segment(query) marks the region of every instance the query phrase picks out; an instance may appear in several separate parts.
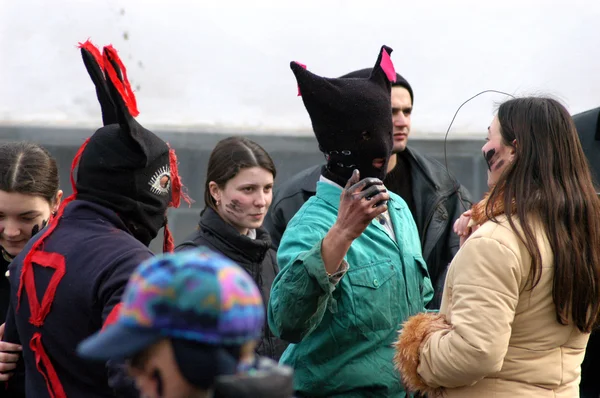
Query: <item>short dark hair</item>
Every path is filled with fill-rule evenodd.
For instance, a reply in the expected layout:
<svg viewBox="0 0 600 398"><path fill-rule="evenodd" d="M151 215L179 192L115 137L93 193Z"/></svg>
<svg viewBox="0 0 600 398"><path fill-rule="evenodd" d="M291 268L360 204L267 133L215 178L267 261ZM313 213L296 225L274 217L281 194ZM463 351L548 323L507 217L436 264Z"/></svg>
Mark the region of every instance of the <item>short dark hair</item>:
<svg viewBox="0 0 600 398"><path fill-rule="evenodd" d="M411 98L411 106L414 105L414 94L411 86L407 80L400 74L396 73L396 81L391 83L392 87L400 87L404 88L408 91ZM340 77L341 78L362 78L366 79L370 77L372 71L372 67L363 69L351 72Z"/></svg>
<svg viewBox="0 0 600 398"><path fill-rule="evenodd" d="M256 167L260 167L271 172L274 179L276 176L276 169L272 159L266 151L257 143L244 137L228 137L218 142L211 153L208 164L204 195L205 205L217 211L215 201L210 192L209 185L212 180L220 187L224 187L226 183L237 175L242 169Z"/></svg>
<svg viewBox="0 0 600 398"><path fill-rule="evenodd" d="M58 171L56 161L46 149L37 144L29 142L10 142L0 144L0 190L7 192L16 192L22 194L42 197L50 203L54 202L57 193L59 189L59 182Z"/></svg>

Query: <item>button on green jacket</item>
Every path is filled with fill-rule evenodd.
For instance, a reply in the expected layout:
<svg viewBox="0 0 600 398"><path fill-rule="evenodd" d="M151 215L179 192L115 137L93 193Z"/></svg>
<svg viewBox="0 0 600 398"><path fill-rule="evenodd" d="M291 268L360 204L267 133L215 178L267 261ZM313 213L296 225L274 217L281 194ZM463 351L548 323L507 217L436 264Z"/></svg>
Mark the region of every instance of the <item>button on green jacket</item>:
<svg viewBox="0 0 600 398"><path fill-rule="evenodd" d="M399 196L390 192L388 207L397 242L392 239L376 218L360 237L353 242L345 258L349 266L347 272L336 285L329 281L321 255L321 242L336 220L342 191L339 187L319 181L316 195L308 200L290 222L283 236L278 252L280 271L273 284L268 310L268 322L274 334L292 343L284 353L280 361L295 368L294 388L303 395L315 397L406 397L399 376L392 363L393 351L392 345L403 322L412 315L425 311L425 305L433 298L433 291L422 254L416 225L406 204Z"/></svg>

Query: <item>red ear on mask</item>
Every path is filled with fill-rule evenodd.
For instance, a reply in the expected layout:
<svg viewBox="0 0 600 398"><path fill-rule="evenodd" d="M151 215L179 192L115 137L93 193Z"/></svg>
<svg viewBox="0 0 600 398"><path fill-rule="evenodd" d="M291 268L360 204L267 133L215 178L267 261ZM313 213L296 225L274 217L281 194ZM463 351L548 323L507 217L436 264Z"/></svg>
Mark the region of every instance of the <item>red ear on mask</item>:
<svg viewBox="0 0 600 398"><path fill-rule="evenodd" d="M134 94L128 79L126 69L116 51L112 45L104 47L103 52L104 64L103 64L106 75L112 85L119 94L118 98L113 98L117 103L117 107L122 110L118 103L120 99L131 117L135 117L139 115L136 98Z"/></svg>
<svg viewBox="0 0 600 398"><path fill-rule="evenodd" d="M304 64L297 62L295 62L296 64L305 69L307 69L307 66ZM298 91L297 96L302 96L299 84L298 86Z"/></svg>
<svg viewBox="0 0 600 398"><path fill-rule="evenodd" d="M167 224L165 224L164 229L163 251L163 253L170 253L174 252L175 245L174 244L174 240Z"/></svg>
<svg viewBox="0 0 600 398"><path fill-rule="evenodd" d="M185 191L185 188L181 182L181 178L178 171L178 160L174 149L170 147L169 152L171 183L172 197L168 207L179 207L182 198L190 206L194 202Z"/></svg>
<svg viewBox="0 0 600 398"><path fill-rule="evenodd" d="M185 188L182 183L178 170L178 160L174 149L170 147L169 152L171 182L171 200L168 207L179 207L183 198L190 208L193 201L185 191ZM173 252L175 247L173 238L170 230L167 224L165 224L164 228L163 253Z"/></svg>

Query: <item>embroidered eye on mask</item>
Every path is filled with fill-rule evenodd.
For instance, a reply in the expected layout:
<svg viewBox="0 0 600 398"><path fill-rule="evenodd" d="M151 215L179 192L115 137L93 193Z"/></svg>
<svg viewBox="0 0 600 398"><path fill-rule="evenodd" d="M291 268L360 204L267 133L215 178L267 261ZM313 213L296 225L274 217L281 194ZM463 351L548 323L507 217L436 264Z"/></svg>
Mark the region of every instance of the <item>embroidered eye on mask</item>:
<svg viewBox="0 0 600 398"><path fill-rule="evenodd" d="M171 181L170 170L168 166L163 166L154 174L149 183L152 193L163 196L164 195L168 195L169 193Z"/></svg>

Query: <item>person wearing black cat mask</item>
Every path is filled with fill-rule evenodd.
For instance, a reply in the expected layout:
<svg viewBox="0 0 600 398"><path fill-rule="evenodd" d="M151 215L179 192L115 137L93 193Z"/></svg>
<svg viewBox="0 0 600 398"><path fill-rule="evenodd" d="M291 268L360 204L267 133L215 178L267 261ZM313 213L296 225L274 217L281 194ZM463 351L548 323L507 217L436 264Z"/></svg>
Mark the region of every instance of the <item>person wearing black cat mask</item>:
<svg viewBox="0 0 600 398"><path fill-rule="evenodd" d="M139 264L154 255L147 246L164 227L164 251L173 251L173 240L166 225L166 213L168 206L179 206L182 186L178 175L175 153L162 139L140 125L134 118L138 114L136 101L127 78L126 70L113 46L104 47L102 53L88 41L80 46L85 66L95 85L102 111L103 125L81 147L73 161L71 172L77 167L77 178L70 177L74 193L65 200L45 229L30 241L10 265L11 303L6 322L4 341L23 344L26 395L34 397L78 397L137 396L137 390L125 373L122 363L90 364L72 355L77 344L91 334L114 322L117 317L123 292L130 275Z"/></svg>
<svg viewBox="0 0 600 398"><path fill-rule="evenodd" d="M459 238L452 230L454 220L458 219L464 210L469 209L472 205L469 192L438 160L408 144L412 124L411 119L414 103L414 95L412 87L402 75L396 73L391 92L391 116L393 124L393 150L387 168L388 172L383 181L388 190L402 197L406 202L415 220L421 241L422 250L435 291L434 299L428 304L428 309L436 309L440 307L446 272L449 264L459 248ZM284 232L290 220L307 200L316 193L316 185L321 175L322 164L315 164L277 184L274 190L272 204L264 222L264 227L270 234L273 248L277 250ZM340 78L369 78L373 68L365 68L345 74Z"/></svg>
<svg viewBox="0 0 600 398"><path fill-rule="evenodd" d="M406 202L398 195L388 192L382 181L386 174L393 147L391 104L390 100L391 82L396 76L390 57L391 49L383 45L369 78L330 79L317 76L294 61L291 66L321 151L325 154L327 161L317 186L316 194L305 203L288 225L278 250L279 273L272 286L268 310L269 325L276 336L291 343L279 361L295 368L294 387L299 396L405 397L392 363L394 334L409 315L422 311L433 296L433 291L421 250L417 228Z"/></svg>

